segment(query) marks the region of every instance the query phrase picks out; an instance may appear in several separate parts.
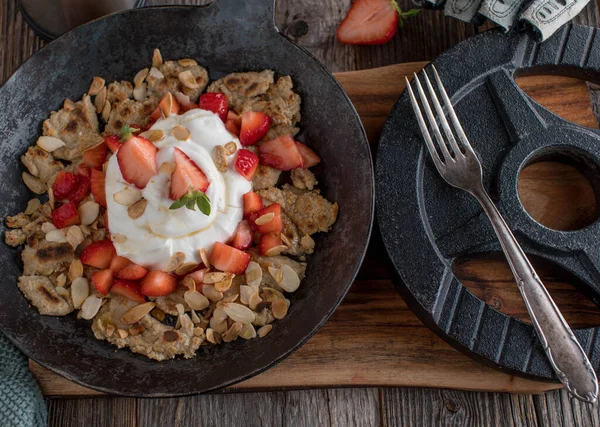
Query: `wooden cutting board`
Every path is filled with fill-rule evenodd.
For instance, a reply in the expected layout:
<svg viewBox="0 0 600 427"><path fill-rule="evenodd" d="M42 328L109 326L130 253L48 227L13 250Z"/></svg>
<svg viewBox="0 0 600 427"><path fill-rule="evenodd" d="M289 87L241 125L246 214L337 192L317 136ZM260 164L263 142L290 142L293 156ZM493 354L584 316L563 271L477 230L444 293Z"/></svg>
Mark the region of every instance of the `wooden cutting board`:
<svg viewBox="0 0 600 427"><path fill-rule="evenodd" d="M235 390L255 390L316 387L357 386L397 386L454 388L475 390L537 393L557 388L558 384L531 381L508 375L482 365L455 350L423 325L407 307L392 285L392 273L386 262L387 257L380 239L375 234L360 273L344 301L324 327L300 349L271 369L231 388ZM521 195L533 216L549 226L575 228L589 220L596 206L588 182L571 168L562 165L538 164L523 172L520 183ZM421 69L425 63L407 63L370 70L340 73L335 75L348 93L360 115L374 150L382 126L392 106L404 88L404 78ZM525 320L527 315L507 265L501 256L462 262L456 268L456 273L474 293L499 310ZM520 86L535 99L561 116L583 125L597 127L585 83L571 78L526 77L519 81ZM568 284L570 277L551 265L534 263L571 326L600 325L600 314L595 306ZM94 395L99 393L77 385L56 375L31 361L30 366L46 395Z"/></svg>

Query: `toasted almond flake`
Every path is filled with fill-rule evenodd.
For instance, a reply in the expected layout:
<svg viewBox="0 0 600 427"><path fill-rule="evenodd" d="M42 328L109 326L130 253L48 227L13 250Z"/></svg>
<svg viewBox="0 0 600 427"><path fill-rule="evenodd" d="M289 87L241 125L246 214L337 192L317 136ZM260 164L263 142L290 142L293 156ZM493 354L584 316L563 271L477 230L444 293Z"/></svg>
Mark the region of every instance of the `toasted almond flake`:
<svg viewBox="0 0 600 427"><path fill-rule="evenodd" d="M29 199L26 210L24 212L25 214L30 215L36 212L40 209L41 205L40 199L34 198L30 200Z"/></svg>
<svg viewBox="0 0 600 427"><path fill-rule="evenodd" d="M154 309L156 303L152 302L147 302L142 304L137 305L126 311L120 318L121 323L126 324L133 324L139 321L145 317L149 313Z"/></svg>
<svg viewBox="0 0 600 427"><path fill-rule="evenodd" d="M216 341L214 331L210 328L209 327L206 331L206 335L207 341L213 344L217 344L217 339Z"/></svg>
<svg viewBox="0 0 600 427"><path fill-rule="evenodd" d="M141 199L142 199L142 192L136 188L130 187L124 187L126 188L114 194L113 195L113 200L117 203L124 206L131 206Z"/></svg>
<svg viewBox="0 0 600 427"><path fill-rule="evenodd" d="M240 288L240 300L243 304L248 305L251 297L254 293L258 292L258 291L255 287L245 285L241 285Z"/></svg>
<svg viewBox="0 0 600 427"><path fill-rule="evenodd" d="M223 173L227 171L226 151L224 146L220 145L216 145L213 150L213 160L218 170Z"/></svg>
<svg viewBox="0 0 600 427"><path fill-rule="evenodd" d="M190 132L187 128L178 125L174 127L171 131L171 135L172 135L177 139L181 141L183 141L187 140L190 136Z"/></svg>
<svg viewBox="0 0 600 427"><path fill-rule="evenodd" d="M48 202L50 206L54 211L55 208L55 200L54 193L52 188L48 188Z"/></svg>
<svg viewBox="0 0 600 427"><path fill-rule="evenodd" d="M39 179L35 177L27 172L22 172L22 178L24 182L29 189L36 194L44 194L47 190L47 186Z"/></svg>
<svg viewBox="0 0 600 427"><path fill-rule="evenodd" d="M263 271L259 264L254 261L250 261L246 269L245 273L246 279L246 283L250 286L258 287L262 281L262 277Z"/></svg>
<svg viewBox="0 0 600 427"><path fill-rule="evenodd" d="M265 302L270 303L274 301L279 299L284 300L285 296L279 291L275 289L268 287L264 287L261 293L261 297Z"/></svg>
<svg viewBox="0 0 600 427"><path fill-rule="evenodd" d="M164 117L169 117L172 113L173 97L171 93L169 92L168 91L164 98L159 105L159 107Z"/></svg>
<svg viewBox="0 0 600 427"><path fill-rule="evenodd" d="M197 291L186 291L184 294L184 300L192 310L196 310L200 311L206 309L210 304L209 300L201 293Z"/></svg>
<svg viewBox="0 0 600 427"><path fill-rule="evenodd" d="M234 155L237 150L237 144L233 141L231 141L226 144L225 145L224 147L227 155Z"/></svg>
<svg viewBox="0 0 600 427"><path fill-rule="evenodd" d="M88 297L90 293L89 283L87 279L82 277L78 277L72 280L71 289L71 295L74 308L80 308L84 302Z"/></svg>
<svg viewBox="0 0 600 427"><path fill-rule="evenodd" d="M211 265L210 264L207 252L206 251L204 248L201 248L199 252L201 259L203 263L206 268L210 268Z"/></svg>
<svg viewBox="0 0 600 427"><path fill-rule="evenodd" d="M83 276L83 265L80 259L76 258L74 259L73 259L70 265L68 275L70 280L73 282L74 280Z"/></svg>
<svg viewBox="0 0 600 427"><path fill-rule="evenodd" d="M243 324L241 331L239 335L242 338L248 340L246 339L251 339L256 337L257 336L256 331L253 325L251 324Z"/></svg>
<svg viewBox="0 0 600 427"><path fill-rule="evenodd" d="M97 297L94 295L89 295L82 304L80 313L82 318L86 320L91 320L98 312L100 308L102 303L102 299Z"/></svg>
<svg viewBox="0 0 600 427"><path fill-rule="evenodd" d="M152 66L155 67L160 67L163 63L163 61L161 53L159 49L157 48L155 48L153 52L152 61Z"/></svg>
<svg viewBox="0 0 600 427"><path fill-rule="evenodd" d="M97 202L93 201L87 201L81 205L78 209L79 217L80 215L80 220L83 225L90 225L97 219L100 210L100 206Z"/></svg>
<svg viewBox="0 0 600 427"><path fill-rule="evenodd" d="M178 60L179 65L183 66L184 67L190 67L197 66L198 64L196 60L189 58L183 58Z"/></svg>
<svg viewBox="0 0 600 427"><path fill-rule="evenodd" d="M59 148L65 146L65 142L58 138L49 136L40 136L36 142L37 146L47 152L52 152Z"/></svg>
<svg viewBox="0 0 600 427"><path fill-rule="evenodd" d="M52 231L57 229L55 225L54 227L54 224L49 222L44 222L41 227L41 230L46 234Z"/></svg>
<svg viewBox="0 0 600 427"><path fill-rule="evenodd" d="M300 239L300 243L302 247L306 250L313 250L315 247L315 242L310 235L305 235Z"/></svg>
<svg viewBox="0 0 600 427"><path fill-rule="evenodd" d="M228 277L228 273L218 272L205 273L203 283L208 284L212 284L217 283L224 280Z"/></svg>
<svg viewBox="0 0 600 427"><path fill-rule="evenodd" d="M165 312L162 310L158 308L154 308L151 312L151 315L156 319L162 322L165 318Z"/></svg>
<svg viewBox="0 0 600 427"><path fill-rule="evenodd" d="M137 88L141 86L148 75L149 71L149 68L144 68L137 73L133 79L135 88Z"/></svg>
<svg viewBox="0 0 600 427"><path fill-rule="evenodd" d="M256 292L250 296L248 305L250 309L255 310L260 303L262 303L262 299L259 295L258 292Z"/></svg>
<svg viewBox="0 0 600 427"><path fill-rule="evenodd" d="M271 307L273 314L274 317L279 320L283 319L287 314L288 308L288 306L285 300L278 299L278 300L272 302Z"/></svg>
<svg viewBox="0 0 600 427"><path fill-rule="evenodd" d="M72 225L74 226L69 227L66 237L68 242L73 248L74 249L84 240L84 236L81 230L77 225Z"/></svg>
<svg viewBox="0 0 600 427"><path fill-rule="evenodd" d="M144 332L145 328L140 324L138 323L131 327L128 331L131 336L136 336L143 332Z"/></svg>
<svg viewBox="0 0 600 427"><path fill-rule="evenodd" d="M88 90L88 95L93 96L97 95L102 89L105 85L105 80L102 78L97 76L95 77L94 77L90 86Z"/></svg>
<svg viewBox="0 0 600 427"><path fill-rule="evenodd" d="M181 264L177 267L175 271L176 275L181 276L182 276L188 273L198 267L198 264L193 262L189 262Z"/></svg>
<svg viewBox="0 0 600 427"><path fill-rule="evenodd" d="M195 336L200 337L204 334L204 329L201 327L196 327L195 329L194 327L194 332L193 332ZM193 320L192 318L192 322L194 322Z"/></svg>
<svg viewBox="0 0 600 427"><path fill-rule="evenodd" d="M226 320L220 322L216 321L214 317L212 317L209 323L211 328L216 332L220 334L222 334L226 332L228 328L228 324Z"/></svg>
<svg viewBox="0 0 600 427"><path fill-rule="evenodd" d="M125 329L118 328L117 331L117 333L121 339L123 339L127 338L129 334L128 331L124 330Z"/></svg>
<svg viewBox="0 0 600 427"><path fill-rule="evenodd" d="M224 296L224 298L217 304L221 304L231 302L235 302L238 298L239 294L229 294L231 295Z"/></svg>
<svg viewBox="0 0 600 427"><path fill-rule="evenodd" d="M193 328L193 323L188 314L184 314L180 316L179 317L179 321L181 328L185 329L189 329Z"/></svg>
<svg viewBox="0 0 600 427"><path fill-rule="evenodd" d="M107 88L105 87L104 86L96 96L94 100L94 104L96 109L96 114L100 114L104 108L105 104L107 100Z"/></svg>
<svg viewBox="0 0 600 427"><path fill-rule="evenodd" d="M147 91L147 83L144 82L139 86L133 89L133 97L136 101L141 102L142 102L146 99Z"/></svg>
<svg viewBox="0 0 600 427"><path fill-rule="evenodd" d="M108 122L110 116L111 110L111 105L108 100L107 100L102 110L101 115L104 121Z"/></svg>
<svg viewBox="0 0 600 427"><path fill-rule="evenodd" d="M273 278L278 285L281 281L283 277L283 273L281 269L269 265L268 270L270 274Z"/></svg>
<svg viewBox="0 0 600 427"><path fill-rule="evenodd" d="M255 313L247 307L243 305L236 303L231 302L222 305L224 311L232 320L246 324L252 323L255 319Z"/></svg>
<svg viewBox="0 0 600 427"><path fill-rule="evenodd" d="M115 331L115 326L111 324L107 324L105 327L105 332L107 336L107 337L111 337Z"/></svg>
<svg viewBox="0 0 600 427"><path fill-rule="evenodd" d="M188 275L183 279L182 284L191 291L195 291L196 289L196 284L194 280L191 276Z"/></svg>
<svg viewBox="0 0 600 427"><path fill-rule="evenodd" d="M114 233L113 235L111 232L111 238L113 242L120 244L124 243L127 241L127 237L121 234Z"/></svg>
<svg viewBox="0 0 600 427"><path fill-rule="evenodd" d="M186 70L179 73L178 76L179 81L186 87L190 89L195 89L199 88L199 85L196 80L194 76L190 70Z"/></svg>
<svg viewBox="0 0 600 427"><path fill-rule="evenodd" d="M192 310L191 313L191 319L194 324L197 325L201 323L201 320L196 313L196 311Z"/></svg>
<svg viewBox="0 0 600 427"><path fill-rule="evenodd" d="M65 298L68 298L70 294L69 292L70 291L65 288L61 286L56 286L55 289L58 295L59 295Z"/></svg>
<svg viewBox="0 0 600 427"><path fill-rule="evenodd" d="M258 336L262 338L268 334L272 329L272 325L268 324L269 325L265 325L258 329L257 334Z"/></svg>
<svg viewBox="0 0 600 427"><path fill-rule="evenodd" d="M259 226L265 225L272 221L274 218L274 213L270 212L271 213L267 213L259 217L255 220L255 224Z"/></svg>
<svg viewBox="0 0 600 427"><path fill-rule="evenodd" d="M83 225L83 224L79 226L82 232L86 237L90 235L92 230L91 229L88 225Z"/></svg>
<svg viewBox="0 0 600 427"><path fill-rule="evenodd" d="M279 245L271 248L265 252L265 256L275 256L280 255L283 251L287 249L287 246L283 245Z"/></svg>
<svg viewBox="0 0 600 427"><path fill-rule="evenodd" d="M47 233L45 237L48 242L58 242L62 243L63 242L67 242L67 239L65 235L62 230L56 229Z"/></svg>
<svg viewBox="0 0 600 427"><path fill-rule="evenodd" d="M163 130L157 129L152 129L144 132L139 135L153 142L157 142L161 140L165 137L165 134ZM171 163L169 162L164 162L163 164L167 163Z"/></svg>
<svg viewBox="0 0 600 427"><path fill-rule="evenodd" d="M224 342L231 342L237 339L242 330L243 324L240 322L234 322L229 328L223 335L222 337Z"/></svg>
<svg viewBox="0 0 600 427"><path fill-rule="evenodd" d="M185 253L181 252L176 252L175 254L171 256L171 257L167 263L163 271L168 272L174 272L184 261L186 256Z"/></svg>
<svg viewBox="0 0 600 427"><path fill-rule="evenodd" d="M225 279L214 284L216 290L220 292L226 292L230 289L234 275L228 275Z"/></svg>
<svg viewBox="0 0 600 427"><path fill-rule="evenodd" d="M282 234L281 232L280 237L282 241L287 247L291 247L292 245L292 243L288 237L283 233Z"/></svg>
<svg viewBox="0 0 600 427"><path fill-rule="evenodd" d="M298 288L300 284L300 279L296 272L288 265L283 265L281 269L283 276L281 281L279 284L285 291L290 292L295 292Z"/></svg>
<svg viewBox="0 0 600 427"><path fill-rule="evenodd" d="M67 278L64 273L62 273L56 278L56 282L57 286L59 286L64 287L66 283L67 279Z"/></svg>
<svg viewBox="0 0 600 427"><path fill-rule="evenodd" d="M209 300L214 301L220 301L223 297L223 293L221 292L216 291L216 290L213 285L204 284L202 287L202 292Z"/></svg>
<svg viewBox="0 0 600 427"><path fill-rule="evenodd" d="M129 218L133 219L137 219L143 215L145 211L148 202L146 199L142 198L142 199L138 201L129 207L128 208L128 214Z"/></svg>
<svg viewBox="0 0 600 427"><path fill-rule="evenodd" d="M47 202L41 206L40 211L43 215L47 217L51 217L52 211L53 210L49 203Z"/></svg>
<svg viewBox="0 0 600 427"><path fill-rule="evenodd" d="M180 105L187 105L191 102L190 97L178 91L177 90L174 94L175 99L178 101Z"/></svg>

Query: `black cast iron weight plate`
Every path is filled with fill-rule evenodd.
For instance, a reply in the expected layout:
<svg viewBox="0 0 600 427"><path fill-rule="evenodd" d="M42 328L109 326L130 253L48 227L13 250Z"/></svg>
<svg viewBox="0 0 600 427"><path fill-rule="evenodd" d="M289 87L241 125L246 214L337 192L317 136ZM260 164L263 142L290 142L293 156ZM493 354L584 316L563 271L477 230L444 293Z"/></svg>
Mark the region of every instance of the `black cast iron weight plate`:
<svg viewBox="0 0 600 427"><path fill-rule="evenodd" d="M27 355L39 363L80 384L105 392L136 396L172 396L211 391L241 381L266 369L298 348L322 325L344 297L360 266L369 240L374 210L374 178L369 146L358 115L346 94L330 73L312 56L277 32L273 23L273 0L219 0L206 7L168 7L136 9L110 16L79 27L56 40L30 58L0 89L0 201L0 218L22 211L31 196L20 177L23 170L17 159L37 138L42 123L52 109L60 109L65 98L78 99L88 88L93 76L100 75L109 81L133 78L137 71L148 66L154 48L159 48L165 59L191 57L207 67L212 80L234 71L273 69L282 74L291 76L302 98L302 139L314 146L323 161L318 174L324 196L340 204L339 217L331 232L317 237L317 250L309 261L307 275L298 291L291 295L290 312L265 338L200 348L196 358L175 360L159 363L94 338L89 322L78 320L72 315L60 318L39 315L27 302L16 286L21 271L19 251L0 243L0 328Z"/></svg>
<svg viewBox="0 0 600 427"><path fill-rule="evenodd" d="M559 74L600 82L600 37L596 29L582 26L566 26L543 44L536 44L529 36L522 34L505 35L496 29L474 37L446 52L433 62L440 74L466 133L483 163L485 184L526 253L539 256L557 264L581 279L585 291L597 304L600 299L600 220L581 230L564 232L549 229L532 220L520 203L517 192L517 180L520 170L533 160L559 158L570 162L585 173L600 198L600 132L570 123L550 112L529 98L514 82L515 75L532 74ZM532 326L494 310L476 297L453 276L452 262L459 257L501 250L487 218L472 196L446 184L436 171L425 148L407 93L403 93L394 107L384 127L377 155L376 175L377 215L385 246L401 281L397 287L409 305L427 326L461 351L496 368L535 379L551 380L555 377ZM597 372L600 361L599 327L574 331Z"/></svg>

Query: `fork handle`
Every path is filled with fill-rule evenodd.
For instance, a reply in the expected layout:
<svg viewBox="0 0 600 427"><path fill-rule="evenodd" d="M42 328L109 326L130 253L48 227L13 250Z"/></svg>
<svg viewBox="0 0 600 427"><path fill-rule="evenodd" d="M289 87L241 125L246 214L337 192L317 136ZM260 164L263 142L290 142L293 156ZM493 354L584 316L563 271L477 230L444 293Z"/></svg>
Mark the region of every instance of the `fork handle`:
<svg viewBox="0 0 600 427"><path fill-rule="evenodd" d="M549 360L559 379L568 391L580 400L591 403L596 402L598 391L598 384L595 372L581 346L520 246L498 210L482 185L481 187L472 193L479 202L489 218L509 264L534 326Z"/></svg>

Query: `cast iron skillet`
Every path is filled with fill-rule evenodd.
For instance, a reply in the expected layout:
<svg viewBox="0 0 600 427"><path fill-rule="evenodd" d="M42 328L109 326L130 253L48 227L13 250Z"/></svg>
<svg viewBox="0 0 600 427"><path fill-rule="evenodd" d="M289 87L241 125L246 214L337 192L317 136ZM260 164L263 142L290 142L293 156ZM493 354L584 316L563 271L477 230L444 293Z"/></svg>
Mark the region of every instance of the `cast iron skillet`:
<svg viewBox="0 0 600 427"><path fill-rule="evenodd" d="M88 321L77 320L73 314L63 318L42 316L29 306L15 284L21 272L19 251L1 244L1 270L0 327L23 352L42 365L73 381L100 391L133 396L173 396L211 391L248 378L266 369L298 348L322 325L344 297L363 259L372 227L374 196L372 161L365 133L358 116L346 94L325 68L308 53L279 34L273 24L273 0L220 0L206 7L165 7L133 10L109 16L73 30L31 57L0 90L0 183L0 217L21 211L32 196L22 182L19 157L37 138L43 121L51 110L60 108L65 98L78 99L86 92L93 76L100 75L108 81L133 78L136 71L148 66L154 48L159 47L165 58L193 57L208 68L212 80L234 71L273 69L284 75L291 75L302 98L302 139L310 143L323 160L318 176L324 196L340 204L340 217L331 232L318 238L316 252L310 259L307 275L298 291L291 296L289 316L277 323L268 337L200 349L196 358L158 363L124 349L117 351L112 345L94 338Z"/></svg>

